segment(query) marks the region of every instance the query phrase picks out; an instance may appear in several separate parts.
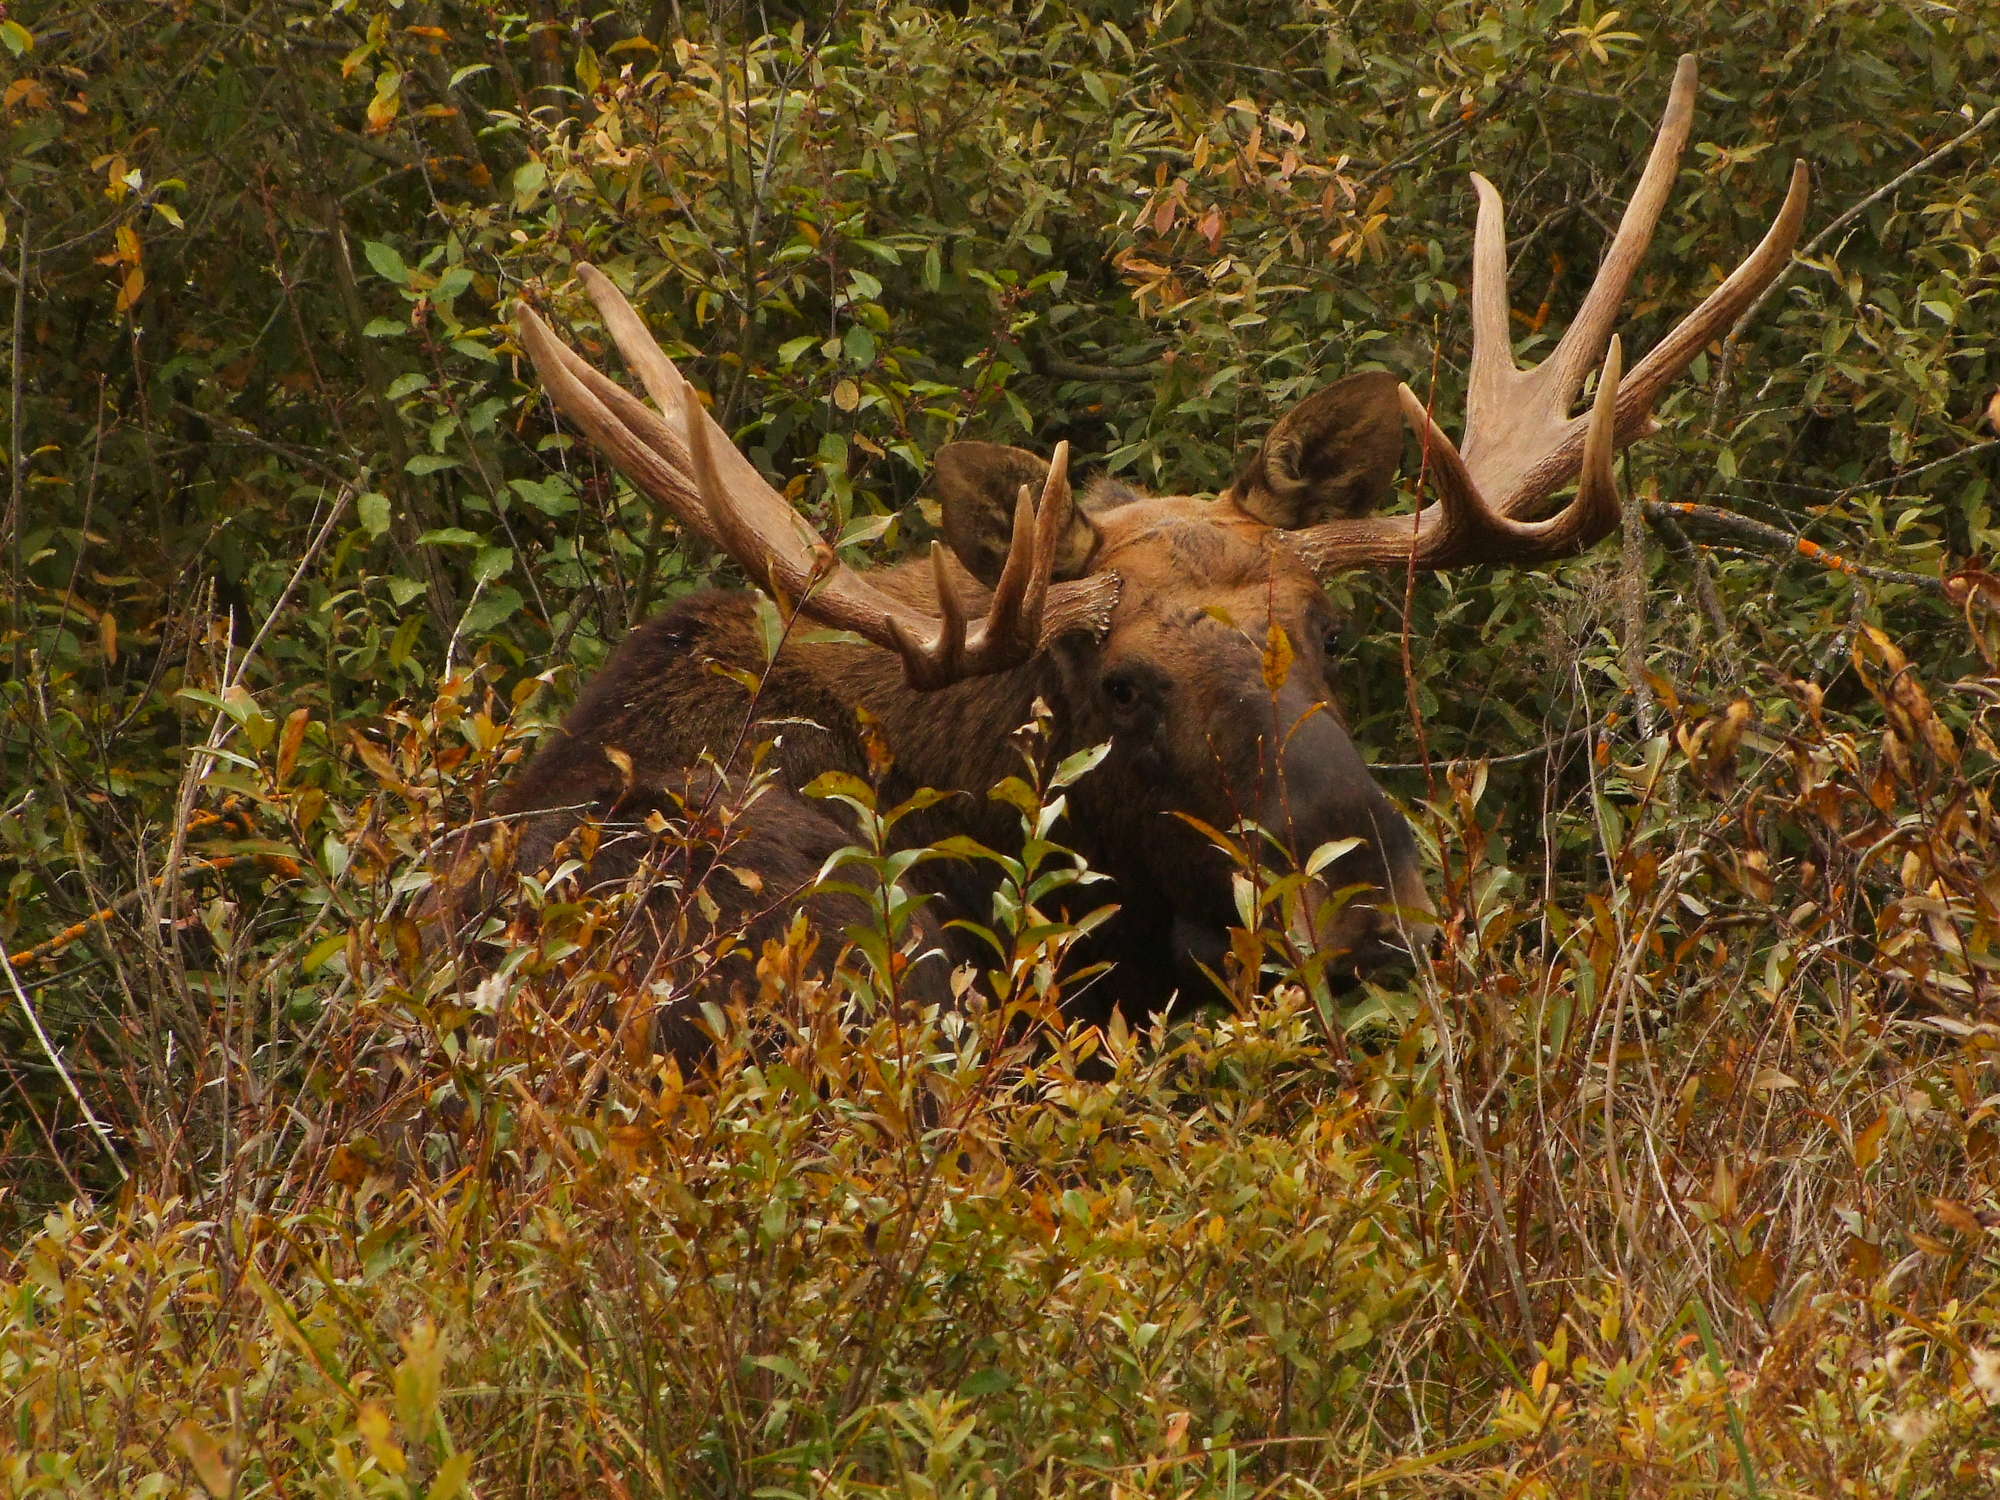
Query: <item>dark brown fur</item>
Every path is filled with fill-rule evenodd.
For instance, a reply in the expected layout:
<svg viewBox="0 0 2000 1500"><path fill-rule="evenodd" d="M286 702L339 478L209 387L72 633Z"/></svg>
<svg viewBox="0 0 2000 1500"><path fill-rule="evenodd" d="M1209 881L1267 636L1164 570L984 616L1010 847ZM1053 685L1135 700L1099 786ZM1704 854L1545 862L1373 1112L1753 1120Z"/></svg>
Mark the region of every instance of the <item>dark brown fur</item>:
<svg viewBox="0 0 2000 1500"><path fill-rule="evenodd" d="M1121 599L1103 638L1067 637L1021 668L922 693L907 687L898 658L870 644L788 642L768 671L751 595L699 592L633 632L505 795L500 810L518 822L514 867L533 872L576 843L582 819L604 823L588 878L603 886L658 879L664 892L681 892L705 873L682 835L700 816L742 800L760 745L770 780L725 837L721 865L753 871L754 891L712 874L707 885L724 921L747 924L753 943L778 934L801 899L829 939L864 916L853 898L810 893L811 874L852 835L830 804L803 798L802 787L828 770L871 775L858 713L865 710L894 754L885 799L925 785L959 793L902 828L914 840L962 831L998 848L1019 844L1017 815L984 793L1021 766L1011 738L1041 699L1052 712L1055 753L1109 740L1106 762L1071 789L1063 839L1110 880L1077 894L1082 905L1120 908L1079 957L1116 966L1072 1002L1078 1014L1101 1020L1114 1006L1136 1018L1203 984L1195 961L1218 962L1233 915L1229 861L1180 813L1222 830L1250 816L1302 849L1356 835L1369 845L1337 862L1329 883L1372 887L1379 905L1423 906L1410 830L1376 787L1338 720L1321 644L1333 625L1319 583L1283 542L1283 528L1367 507L1387 492L1401 442L1384 377L1360 377L1309 401L1276 429L1225 497L1152 498L1103 482L1084 496L1059 575L1117 572ZM1017 485L1046 471L1041 460L1016 450L961 443L939 458L954 579L976 598L997 567ZM981 955L940 925L951 917L990 921L990 871L940 860L918 868L936 898L920 938L960 961ZM1323 936L1365 964L1393 944L1395 922L1360 902ZM873 573L873 582L927 612L936 606L929 565L907 564ZM669 930L687 903L665 894L642 904L656 926L640 935L656 954L678 953ZM1261 665L1273 631L1282 631L1297 654L1288 677L1273 690ZM947 966L936 959L911 971L921 998L947 997ZM676 834L655 839L637 825L657 813ZM749 973L741 956L719 976L740 984ZM755 694L719 666L762 681Z"/></svg>

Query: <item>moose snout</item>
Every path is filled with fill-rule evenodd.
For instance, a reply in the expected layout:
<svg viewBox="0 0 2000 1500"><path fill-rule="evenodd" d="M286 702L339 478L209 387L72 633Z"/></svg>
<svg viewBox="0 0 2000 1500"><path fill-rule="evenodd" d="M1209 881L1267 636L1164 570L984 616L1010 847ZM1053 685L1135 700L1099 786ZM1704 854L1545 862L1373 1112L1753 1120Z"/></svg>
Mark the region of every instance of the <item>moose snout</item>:
<svg viewBox="0 0 2000 1500"><path fill-rule="evenodd" d="M1359 840L1319 871L1307 904L1325 914L1313 921L1312 937L1318 947L1343 949L1360 969L1422 953L1432 932L1431 907L1412 827L1379 787L1337 716L1323 699L1280 692L1269 706L1264 755L1266 778L1263 826L1281 835L1297 860L1306 861L1325 844ZM1359 886L1369 888L1340 904L1330 901L1333 893Z"/></svg>

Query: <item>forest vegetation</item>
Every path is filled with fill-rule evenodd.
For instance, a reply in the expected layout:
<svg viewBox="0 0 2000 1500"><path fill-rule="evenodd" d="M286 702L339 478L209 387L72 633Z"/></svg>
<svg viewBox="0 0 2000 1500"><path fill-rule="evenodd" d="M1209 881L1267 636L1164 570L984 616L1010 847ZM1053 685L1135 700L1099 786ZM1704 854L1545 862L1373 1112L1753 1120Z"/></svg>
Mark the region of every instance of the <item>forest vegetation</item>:
<svg viewBox="0 0 2000 1500"><path fill-rule="evenodd" d="M962 0L949 6L508 0L11 0L0 4L0 449L0 1492L12 1495L360 1495L1989 1496L2000 1491L2000 496L2000 2L1477 0ZM1418 971L1344 989L1251 898L1226 996L1148 1028L1061 1029L1067 925L1043 920L1037 894L1074 878L1057 806L1084 764L1050 764L1029 724L1003 798L1030 831L990 919L994 963L958 1010L899 1005L898 808L857 779L827 789L855 839L835 873L881 920L772 947L755 1002L713 1009L714 1066L688 1079L647 1059L646 1002L601 982L605 905L547 885L496 965L462 965L424 919L448 834L477 819L632 624L737 570L690 543L554 417L513 332L521 298L605 354L576 264L613 274L752 460L856 563L912 555L937 532L929 455L958 437L1015 444L1165 492L1214 492L1280 411L1342 373L1388 368L1455 419L1463 409L1474 168L1508 196L1517 350L1545 350L1576 307L1684 52L1702 67L1694 142L1628 305L1627 350L1641 351L1758 239L1802 158L1814 198L1795 261L1749 320L1705 352L1626 459L1623 537L1555 568L1336 580L1352 734L1416 826L1442 931ZM802 976L812 942L842 951L831 981Z"/></svg>

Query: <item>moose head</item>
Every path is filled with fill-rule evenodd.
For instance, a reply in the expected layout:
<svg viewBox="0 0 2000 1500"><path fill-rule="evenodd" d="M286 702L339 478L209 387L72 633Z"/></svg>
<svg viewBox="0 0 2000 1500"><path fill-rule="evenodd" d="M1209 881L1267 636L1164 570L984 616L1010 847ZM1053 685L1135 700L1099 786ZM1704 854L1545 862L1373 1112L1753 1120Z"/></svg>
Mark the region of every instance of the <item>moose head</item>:
<svg viewBox="0 0 2000 1500"><path fill-rule="evenodd" d="M1151 497L1107 481L1073 492L1066 444L1047 458L985 443L953 443L936 458L944 533L924 561L862 572L841 561L729 440L608 278L586 265L578 273L652 405L595 371L523 305L520 336L555 403L644 493L809 618L868 643L797 645L778 713L870 710L911 782L978 792L1010 770L1004 738L1038 696L1050 704L1070 745L1110 742L1105 764L1072 795L1070 841L1116 881L1119 938L1103 950L1137 976L1138 1005L1162 1003L1177 979L1163 952L1207 956L1233 919L1229 863L1209 834L1248 818L1298 851L1354 840L1323 878L1363 890L1317 933L1365 962L1408 942L1428 908L1410 830L1378 787L1340 720L1324 580L1346 569L1438 570L1477 565L1541 566L1587 549L1619 524L1613 455L1648 429L1662 391L1751 305L1787 261L1806 209L1805 167L1797 166L1782 210L1758 247L1629 372L1613 323L1661 213L1692 123L1696 69L1685 57L1636 191L1572 326L1540 365L1520 369L1511 352L1501 195L1480 175L1470 298L1473 342L1464 436L1454 443L1408 386L1378 371L1347 376L1282 416L1220 495ZM568 726L561 754L614 747L657 775L691 766L722 734L688 709L675 658L634 649L618 658ZM690 653L731 654L728 608L713 597L672 637ZM856 756L832 725L785 765L791 785ZM1408 433L1415 435L1426 502L1412 514L1386 514ZM579 801L577 787L530 774L529 809ZM657 713L606 710L651 694ZM1598 378L1587 412L1571 414L1593 370Z"/></svg>

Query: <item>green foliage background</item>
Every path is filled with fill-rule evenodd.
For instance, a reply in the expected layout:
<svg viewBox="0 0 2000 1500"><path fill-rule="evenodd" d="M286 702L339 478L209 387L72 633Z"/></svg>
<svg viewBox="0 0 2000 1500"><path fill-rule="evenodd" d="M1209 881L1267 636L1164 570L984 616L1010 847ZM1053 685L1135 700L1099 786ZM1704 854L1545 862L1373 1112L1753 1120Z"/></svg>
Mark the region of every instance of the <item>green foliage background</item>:
<svg viewBox="0 0 2000 1500"><path fill-rule="evenodd" d="M324 1460L327 1486L586 1490L600 1463L634 1491L874 1484L1251 1490L1277 1482L1524 1494L1577 1482L1987 1494L1979 1373L1993 1262L1991 618L1938 586L1993 553L1996 446L1981 417L2000 382L2000 7L1964 4L1265 3L619 6L74 0L0 8L0 346L8 351L0 756L0 945L25 959L0 1014L0 1162L21 1243L6 1356L21 1489L237 1475L247 1487ZM1438 972L1447 1012L1393 995L1332 1024L1381 1044L1331 1061L1299 1012L1215 1024L1107 1095L1056 1091L927 1147L930 1163L1009 1161L1025 1183L922 1197L879 1163L834 1167L926 1226L943 1261L910 1261L906 1324L864 1296L875 1354L817 1345L766 1307L741 1364L696 1358L746 1313L715 1303L655 1367L648 1331L703 1260L704 1209L605 1185L655 1151L745 1219L732 1296L814 1285L761 1195L816 1117L813 1087L740 1081L667 1145L583 1093L557 1148L468 1080L533 1206L369 1175L378 1124L341 1091L373 1025L448 1037L456 1003L401 918L435 836L469 814L628 625L717 571L551 420L505 321L525 295L603 346L569 269L588 258L625 284L750 453L859 557L899 556L926 535L926 454L960 434L1078 453L1151 488L1213 490L1275 414L1338 373L1384 365L1461 410L1473 166L1508 197L1520 353L1552 343L1590 275L1683 50L1702 58L1695 146L1628 307L1627 348L1644 347L1756 242L1798 156L1814 170L1804 254L1739 340L1702 358L1626 468L1639 494L1727 510L1877 570L1864 576L1690 522L1700 557L1659 533L1556 570L1418 580L1351 580L1350 715L1395 793L1421 805L1460 943ZM176 1337L267 1341L269 1436L206 1373L182 1371L146 1419L56 1375L64 1345L159 1376L136 1305L161 1286L219 1312ZM597 1338L634 1354L557 1443L508 1361L567 1391ZM1651 1039L1687 1073L1651 1074L1621 1133L1602 1071ZM1625 1150L1673 1157L1651 1211L1700 1220L1696 1256L1637 1207ZM676 1425L645 1405L662 1372L723 1397ZM1067 1370L1033 1374L1034 1319L1081 1332ZM470 1309L517 1273L563 1309L492 1296L495 1334ZM1935 1463L1894 1422L1948 1407ZM1206 1326L1245 1282L1290 1289ZM1369 1379L1400 1381L1392 1411L1350 1406ZM564 1237L582 1225L620 1248L599 1264ZM463 1224L491 1211L495 1250L470 1252ZM465 1361L441 1398L439 1326ZM614 1260L630 1296L586 1307ZM282 1218L287 1276L259 1255ZM1744 1390L1776 1348L1792 1373Z"/></svg>

